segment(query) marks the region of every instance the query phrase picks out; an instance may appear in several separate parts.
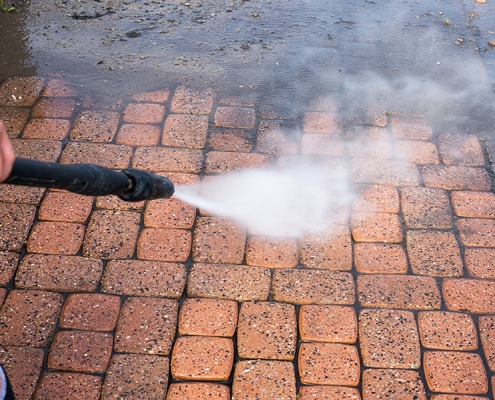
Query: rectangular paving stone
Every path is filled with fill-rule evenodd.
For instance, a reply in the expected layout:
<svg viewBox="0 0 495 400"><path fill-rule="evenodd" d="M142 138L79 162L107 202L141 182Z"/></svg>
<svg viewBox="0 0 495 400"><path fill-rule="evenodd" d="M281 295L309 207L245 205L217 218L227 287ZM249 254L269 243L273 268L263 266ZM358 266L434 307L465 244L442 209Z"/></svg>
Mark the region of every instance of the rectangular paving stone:
<svg viewBox="0 0 495 400"><path fill-rule="evenodd" d="M132 154L132 148L128 146L124 146L111 144L89 143L71 143L66 144L60 158L60 163L65 164L72 164L85 163L101 165L108 168L121 169L128 168Z"/></svg>
<svg viewBox="0 0 495 400"><path fill-rule="evenodd" d="M178 304L176 300L157 298L133 297L128 297L124 303L117 324L114 345L114 350L118 352L127 353L169 355L172 347L177 325Z"/></svg>
<svg viewBox="0 0 495 400"><path fill-rule="evenodd" d="M120 119L119 112L107 111L86 110L79 113L73 124L70 135L71 140L82 142L111 142L116 134Z"/></svg>
<svg viewBox="0 0 495 400"><path fill-rule="evenodd" d="M205 163L205 173L210 174L226 173L229 172L236 171L248 168L257 168L267 166L272 159L271 155L250 153L232 152L226 152L210 151L207 155Z"/></svg>
<svg viewBox="0 0 495 400"><path fill-rule="evenodd" d="M413 274L419 275L442 276L458 277L463 275L463 265L459 246L453 233L449 232L421 231L411 231L407 232L406 238L407 250Z"/></svg>
<svg viewBox="0 0 495 400"><path fill-rule="evenodd" d="M0 345L31 346L43 346L47 344L50 337L54 332L59 315L62 302L62 294L44 291L32 290L11 290L3 304L0 310Z"/></svg>
<svg viewBox="0 0 495 400"><path fill-rule="evenodd" d="M178 329L180 335L226 337L233 337L237 326L238 316L238 306L236 301L215 299L193 298L187 298L182 304L179 315Z"/></svg>
<svg viewBox="0 0 495 400"><path fill-rule="evenodd" d="M169 376L169 358L155 355L125 354L113 354L110 365L106 374L101 395L101 400L111 400L117 397L147 400L163 400L166 394Z"/></svg>
<svg viewBox="0 0 495 400"><path fill-rule="evenodd" d="M35 217L36 209L34 206L13 204L0 203L0 250L20 250L24 244L27 238Z"/></svg>
<svg viewBox="0 0 495 400"><path fill-rule="evenodd" d="M441 311L433 311L429 312L420 312L418 315L418 320L421 342L423 346L430 349L449 350L476 350L478 347L478 339L475 325L471 316L466 314L456 313Z"/></svg>
<svg viewBox="0 0 495 400"><path fill-rule="evenodd" d="M299 318L299 332L302 341L309 342L323 342L344 343L351 344L356 342L358 330L357 327L357 320L354 308L341 306L304 305L300 307Z"/></svg>
<svg viewBox="0 0 495 400"><path fill-rule="evenodd" d="M46 372L42 377L38 385L35 396L35 400L48 400L56 398L62 399L63 398L97 400L100 398L100 394L102 383L102 378L98 376L79 373L53 372Z"/></svg>
<svg viewBox="0 0 495 400"><path fill-rule="evenodd" d="M361 400L360 392L356 388L333 386L301 386L299 390L299 400L312 400L316 399L323 400Z"/></svg>
<svg viewBox="0 0 495 400"><path fill-rule="evenodd" d="M254 128L254 126L256 119L255 112L252 108L242 107L237 107L221 106L216 109L214 117L214 122L215 126L229 128L233 128L250 129Z"/></svg>
<svg viewBox="0 0 495 400"><path fill-rule="evenodd" d="M495 218L495 194L491 192L454 191L451 195L452 197L452 202L455 214L462 217L487 218Z"/></svg>
<svg viewBox="0 0 495 400"><path fill-rule="evenodd" d="M233 129L224 129L222 130L215 130L210 133L209 144L209 148L212 150L236 152L242 152L247 153L251 152L254 146L255 136L243 130Z"/></svg>
<svg viewBox="0 0 495 400"><path fill-rule="evenodd" d="M285 360L289 361L294 359L296 351L297 334L296 313L293 305L268 302L245 302L241 306L239 317L237 336L237 350L239 357L246 359L258 359Z"/></svg>
<svg viewBox="0 0 495 400"><path fill-rule="evenodd" d="M291 121L261 121L258 128L256 146L256 150L261 153L276 155L289 155L298 153L299 145L301 134L299 133L297 125Z"/></svg>
<svg viewBox="0 0 495 400"><path fill-rule="evenodd" d="M373 242L400 243L403 239L403 233L401 221L399 219L398 214L362 212L360 213L354 213L351 217L351 230L353 238L357 242Z"/></svg>
<svg viewBox="0 0 495 400"><path fill-rule="evenodd" d="M201 297L226 299L240 301L267 300L269 296L271 280L270 270L267 268L230 265L198 264L193 264L188 277L187 292L187 297Z"/></svg>
<svg viewBox="0 0 495 400"><path fill-rule="evenodd" d="M374 400L382 399L393 400L397 399L410 400L427 400L424 384L419 373L415 371L402 369L367 369L363 372L362 379L362 388L363 400Z"/></svg>
<svg viewBox="0 0 495 400"><path fill-rule="evenodd" d="M125 123L121 125L116 138L116 144L132 146L158 146L161 135L161 127L156 125L144 124L129 124Z"/></svg>
<svg viewBox="0 0 495 400"><path fill-rule="evenodd" d="M0 348L0 362L11 384L16 399L31 399L43 366L44 350L30 347L5 346Z"/></svg>
<svg viewBox="0 0 495 400"><path fill-rule="evenodd" d="M351 345L328 343L302 343L299 348L298 363L299 374L302 384L309 384L338 385L349 386L357 386L360 380L360 362L358 352L356 347Z"/></svg>
<svg viewBox="0 0 495 400"><path fill-rule="evenodd" d="M416 164L390 160L355 159L351 163L351 176L354 183L366 183L396 186L418 186L420 182L419 170Z"/></svg>
<svg viewBox="0 0 495 400"><path fill-rule="evenodd" d="M165 124L163 129L162 142L164 146L178 147L194 149L201 149L205 147L206 143L208 127L208 120L207 116L197 115L170 114L166 119Z"/></svg>
<svg viewBox="0 0 495 400"><path fill-rule="evenodd" d="M43 199L39 211L38 219L42 220L64 222L84 223L88 218L92 210L93 204L93 197L67 192L49 192Z"/></svg>
<svg viewBox="0 0 495 400"><path fill-rule="evenodd" d="M485 316L480 316L478 320L480 339L485 357L487 361L488 366L491 372L495 372L495 316L489 315Z"/></svg>
<svg viewBox="0 0 495 400"><path fill-rule="evenodd" d="M211 112L213 105L213 93L211 89L206 89L200 90L191 88L184 86L178 86L174 92L171 103L171 112L175 113L192 114L208 114Z"/></svg>
<svg viewBox="0 0 495 400"><path fill-rule="evenodd" d="M43 78L31 77L10 77L0 87L0 106L30 106L34 105L44 86L45 81Z"/></svg>
<svg viewBox="0 0 495 400"><path fill-rule="evenodd" d="M112 331L116 325L121 303L119 296L114 296L96 293L87 294L70 293L64 304L61 313L59 323L61 328L71 329L97 331Z"/></svg>
<svg viewBox="0 0 495 400"><path fill-rule="evenodd" d="M357 272L365 274L406 274L408 270L406 254L402 245L396 244L364 243L356 243L354 246L354 261Z"/></svg>
<svg viewBox="0 0 495 400"><path fill-rule="evenodd" d="M485 164L483 151L477 136L473 135L462 135L442 134L439 138L439 147L440 153L443 163L448 165L481 166Z"/></svg>
<svg viewBox="0 0 495 400"><path fill-rule="evenodd" d="M230 400L230 390L228 386L214 383L190 382L180 382L171 384L167 393L167 400L202 400L206 396L213 399L220 400Z"/></svg>
<svg viewBox="0 0 495 400"><path fill-rule="evenodd" d="M183 293L186 281L186 269L183 264L154 261L126 260L110 260L107 265L101 283L101 288L102 292L121 295L153 297L160 297L179 298Z"/></svg>
<svg viewBox="0 0 495 400"><path fill-rule="evenodd" d="M355 300L355 292L353 276L350 273L320 270L285 269L285 270L274 270L273 281L272 294L275 301L292 303L297 304L354 304Z"/></svg>
<svg viewBox="0 0 495 400"><path fill-rule="evenodd" d="M495 219L461 218L457 220L457 225L459 232L460 239L465 246L482 247L495 247Z"/></svg>
<svg viewBox="0 0 495 400"><path fill-rule="evenodd" d="M12 139L11 143L15 154L18 157L50 162L55 162L62 151L62 143L59 141L39 139Z"/></svg>
<svg viewBox="0 0 495 400"><path fill-rule="evenodd" d="M424 353L424 367L426 380L430 389L435 392L467 394L485 394L488 390L488 381L485 369L481 358L478 354L472 353L445 351L428 351Z"/></svg>
<svg viewBox="0 0 495 400"><path fill-rule="evenodd" d="M123 113L123 121L131 123L143 123L158 124L162 122L164 118L166 110L164 105L159 104L147 103L128 103Z"/></svg>
<svg viewBox="0 0 495 400"><path fill-rule="evenodd" d="M176 339L171 358L171 373L173 378L183 380L212 381L227 381L231 373L234 360L234 345L232 339L216 337L194 336L186 336Z"/></svg>
<svg viewBox="0 0 495 400"><path fill-rule="evenodd" d="M38 99L32 110L31 115L32 117L49 118L58 118L71 119L73 115L75 108L76 104L76 100L68 98L52 97L45 97L43 96Z"/></svg>
<svg viewBox="0 0 495 400"><path fill-rule="evenodd" d="M200 150L177 148L155 147L139 147L136 150L132 160L132 167L139 169L157 172L162 171L191 173L200 173L203 160L203 154Z"/></svg>
<svg viewBox="0 0 495 400"><path fill-rule="evenodd" d="M491 189L491 184L489 176L486 170L482 168L466 167L458 166L431 165L422 167L421 170L425 187L426 186L448 190L467 190L486 191Z"/></svg>
<svg viewBox="0 0 495 400"><path fill-rule="evenodd" d="M161 103L169 101L170 91L167 87L163 89L159 89L159 90L137 93L132 95L132 99L136 101L153 102Z"/></svg>
<svg viewBox="0 0 495 400"><path fill-rule="evenodd" d="M341 117L338 115L333 113L315 112L306 112L303 117L303 131L307 133L309 132L318 133L340 133L342 130L342 125L343 125Z"/></svg>
<svg viewBox="0 0 495 400"><path fill-rule="evenodd" d="M15 283L15 288L49 290L65 292L92 292L97 289L103 270L103 261L96 259L92 259L76 256L52 255L44 255L28 254L23 258L16 274Z"/></svg>
<svg viewBox="0 0 495 400"><path fill-rule="evenodd" d="M137 245L137 259L154 260L174 262L186 262L191 252L192 235L190 231L182 229L154 228L146 228L141 231Z"/></svg>
<svg viewBox="0 0 495 400"><path fill-rule="evenodd" d="M39 205L46 190L45 188L32 187L26 186L19 186L7 184L2 184L0 187L0 202L22 204Z"/></svg>
<svg viewBox="0 0 495 400"><path fill-rule="evenodd" d="M417 229L451 229L453 226L453 215L448 196L444 190L431 188L417 187L408 187L401 190L401 207L404 219L405 225L410 228Z"/></svg>
<svg viewBox="0 0 495 400"><path fill-rule="evenodd" d="M110 259L120 259L129 258L133 255L137 240L138 233L140 228L140 214L135 212L102 210L93 212L87 228L83 244L83 256Z"/></svg>
<svg viewBox="0 0 495 400"><path fill-rule="evenodd" d="M359 340L363 364L368 367L383 368L419 369L421 365L420 345L418 331L413 312L405 311L376 309L374 310L362 310L359 315Z"/></svg>
<svg viewBox="0 0 495 400"><path fill-rule="evenodd" d="M84 331L69 331L58 331L50 347L48 355L47 364L48 368L67 371L99 373L104 372L107 368L112 352L113 335L108 333Z"/></svg>
<svg viewBox="0 0 495 400"><path fill-rule="evenodd" d="M427 121L419 119L408 119L392 118L390 124L392 135L396 138L400 139L423 140L431 140L432 136L432 129Z"/></svg>
<svg viewBox="0 0 495 400"><path fill-rule="evenodd" d="M495 279L495 249L483 248L466 248L464 254L464 258L466 266L467 271L470 276L474 278L487 279Z"/></svg>
<svg viewBox="0 0 495 400"><path fill-rule="evenodd" d="M296 381L294 367L293 363L285 361L251 360L246 361L238 361L235 366L232 390L232 399L239 400L250 400L254 399L265 400L273 399L282 400L296 400Z"/></svg>
<svg viewBox="0 0 495 400"><path fill-rule="evenodd" d="M486 314L495 313L495 282L486 280L451 278L447 278L443 280L442 289L443 296L447 309L454 311L467 312L477 314L488 313Z"/></svg>
<svg viewBox="0 0 495 400"><path fill-rule="evenodd" d="M298 264L299 258L299 248L297 241L293 239L253 236L248 239L246 249L246 263L249 265L273 268L293 268Z"/></svg>
<svg viewBox="0 0 495 400"><path fill-rule="evenodd" d="M10 139L17 138L22 131L29 118L30 112L29 108L21 107L8 107L0 106L0 118L3 122L7 134Z"/></svg>
<svg viewBox="0 0 495 400"><path fill-rule="evenodd" d="M412 310L419 310L440 309L441 305L441 301L440 292L434 278L430 277L425 277L402 275L360 275L357 279L358 298L362 307L385 308L394 308Z"/></svg>
<svg viewBox="0 0 495 400"><path fill-rule="evenodd" d="M353 126L346 131L346 143L349 154L352 158L381 159L392 159L392 145L388 131L384 128L373 126Z"/></svg>
<svg viewBox="0 0 495 400"><path fill-rule="evenodd" d="M22 137L25 138L39 139L56 140L61 140L65 138L69 132L70 124L70 120L58 119L36 118L31 118L25 127L23 133Z"/></svg>
<svg viewBox="0 0 495 400"><path fill-rule="evenodd" d="M437 149L434 143L421 141L407 141L401 140L395 142L394 149L396 155L399 159L419 165L439 164L439 158Z"/></svg>
<svg viewBox="0 0 495 400"><path fill-rule="evenodd" d="M400 208L400 200L398 191L396 187L381 185L358 185L356 189L357 199L352 204L352 211L359 211L380 212L391 213L398 213Z"/></svg>
<svg viewBox="0 0 495 400"><path fill-rule="evenodd" d="M158 199L148 201L144 214L144 224L146 227L161 228L168 228L191 229L194 223L196 215L196 207L190 205L176 198L172 198L168 199Z"/></svg>
<svg viewBox="0 0 495 400"><path fill-rule="evenodd" d="M194 230L192 246L192 257L195 262L220 263L228 263L239 264L243 261L246 242L246 231L231 219L215 217L201 217L196 219L196 225Z"/></svg>
<svg viewBox="0 0 495 400"><path fill-rule="evenodd" d="M0 286L6 286L13 276L16 271L18 265L19 259L19 253L9 252L5 252L1 251L0 254Z"/></svg>
<svg viewBox="0 0 495 400"><path fill-rule="evenodd" d="M62 222L45 221L36 223L32 229L27 244L27 250L31 253L58 254L73 255L77 254L81 246L83 240L85 227L81 224Z"/></svg>
<svg viewBox="0 0 495 400"><path fill-rule="evenodd" d="M338 271L348 271L352 269L352 247L350 229L346 226L335 226L324 231L304 234L300 239L300 261L303 266L310 268L326 269Z"/></svg>

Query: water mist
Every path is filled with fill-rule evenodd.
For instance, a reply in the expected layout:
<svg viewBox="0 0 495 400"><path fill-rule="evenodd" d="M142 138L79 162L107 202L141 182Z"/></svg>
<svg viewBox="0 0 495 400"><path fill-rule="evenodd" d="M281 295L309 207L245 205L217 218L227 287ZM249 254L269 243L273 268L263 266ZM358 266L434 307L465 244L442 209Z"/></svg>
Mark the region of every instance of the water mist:
<svg viewBox="0 0 495 400"><path fill-rule="evenodd" d="M200 185L178 186L174 196L203 210L216 215L235 219L253 234L271 236L289 237L300 236L303 232L320 230L330 227L336 219L336 211L341 207L351 202L354 197L349 184L347 169L342 167L331 167L327 165L300 164L282 167L270 167L258 169L251 169L213 177L206 177Z"/></svg>

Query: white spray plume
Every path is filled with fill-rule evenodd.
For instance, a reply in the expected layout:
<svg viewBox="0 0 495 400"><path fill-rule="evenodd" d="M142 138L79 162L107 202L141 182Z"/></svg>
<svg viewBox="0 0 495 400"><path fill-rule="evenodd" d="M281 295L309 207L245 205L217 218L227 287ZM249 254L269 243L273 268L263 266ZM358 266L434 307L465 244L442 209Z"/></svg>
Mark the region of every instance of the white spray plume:
<svg viewBox="0 0 495 400"><path fill-rule="evenodd" d="M337 167L331 169L327 166L306 164L246 170L219 176L209 177L202 182L198 195L198 185L180 186L176 188L175 196L180 199L210 213L235 219L252 233L259 235L287 237L299 236L306 231L314 231L327 228L334 223L339 208L348 204L355 198L350 188L346 169Z"/></svg>

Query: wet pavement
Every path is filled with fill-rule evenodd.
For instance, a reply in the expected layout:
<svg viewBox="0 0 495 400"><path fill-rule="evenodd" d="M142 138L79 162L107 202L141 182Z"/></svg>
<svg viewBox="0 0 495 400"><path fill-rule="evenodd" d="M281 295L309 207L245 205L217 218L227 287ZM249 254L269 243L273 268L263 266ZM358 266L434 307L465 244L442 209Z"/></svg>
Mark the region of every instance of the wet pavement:
<svg viewBox="0 0 495 400"><path fill-rule="evenodd" d="M415 399L492 398L495 352L495 269L495 196L492 192L492 172L484 142L474 135L455 135L435 132L424 117L386 113L378 108L351 123L341 118L334 103L325 102L304 111L301 119L290 121L303 135L283 141L281 122L288 122L268 105L254 104L240 97L223 97L208 91L176 86L130 96L112 107L100 106L62 78L9 78L0 85L0 111L18 156L67 163L91 162L117 169L131 166L167 175L177 184L198 182L200 177L274 163L286 163L296 157L318 157L322 163L346 162L358 197L350 206L336 210L337 226L322 232L309 232L298 238L259 237L228 219L204 213L174 198L128 204L114 197L87 197L62 191L4 185L0 187L0 252L3 304L0 310L0 357L19 399L108 399L112 398L223 399ZM367 142L365 148L352 146L354 135Z"/></svg>
<svg viewBox="0 0 495 400"><path fill-rule="evenodd" d="M335 210L336 225L326 231L282 238L259 236L228 219L206 213L175 198L129 203L111 197L87 197L56 190L0 185L0 363L5 367L18 399L364 399L492 400L495 387L495 206L493 160L495 154L492 38L495 25L490 19L491 2L457 4L449 2L325 2L168 2L99 2L21 3L11 20L0 14L2 32L8 26L9 40L0 41L0 113L18 156L62 163L94 163L115 169L133 167L166 175L176 184L198 183L206 177L246 168L289 163L298 157L346 167L358 197L346 207Z"/></svg>

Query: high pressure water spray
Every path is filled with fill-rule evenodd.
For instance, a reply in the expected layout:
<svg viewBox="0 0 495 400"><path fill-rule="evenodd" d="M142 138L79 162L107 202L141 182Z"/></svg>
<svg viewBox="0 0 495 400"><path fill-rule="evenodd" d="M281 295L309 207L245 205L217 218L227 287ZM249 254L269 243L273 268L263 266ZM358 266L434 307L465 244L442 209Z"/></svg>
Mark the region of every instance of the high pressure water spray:
<svg viewBox="0 0 495 400"><path fill-rule="evenodd" d="M16 158L11 173L4 183L19 185L61 189L80 194L93 196L116 195L123 200L132 202L171 197L174 192L174 184L167 178L135 169L125 169L120 172L101 166L90 164L60 164L20 158Z"/></svg>

